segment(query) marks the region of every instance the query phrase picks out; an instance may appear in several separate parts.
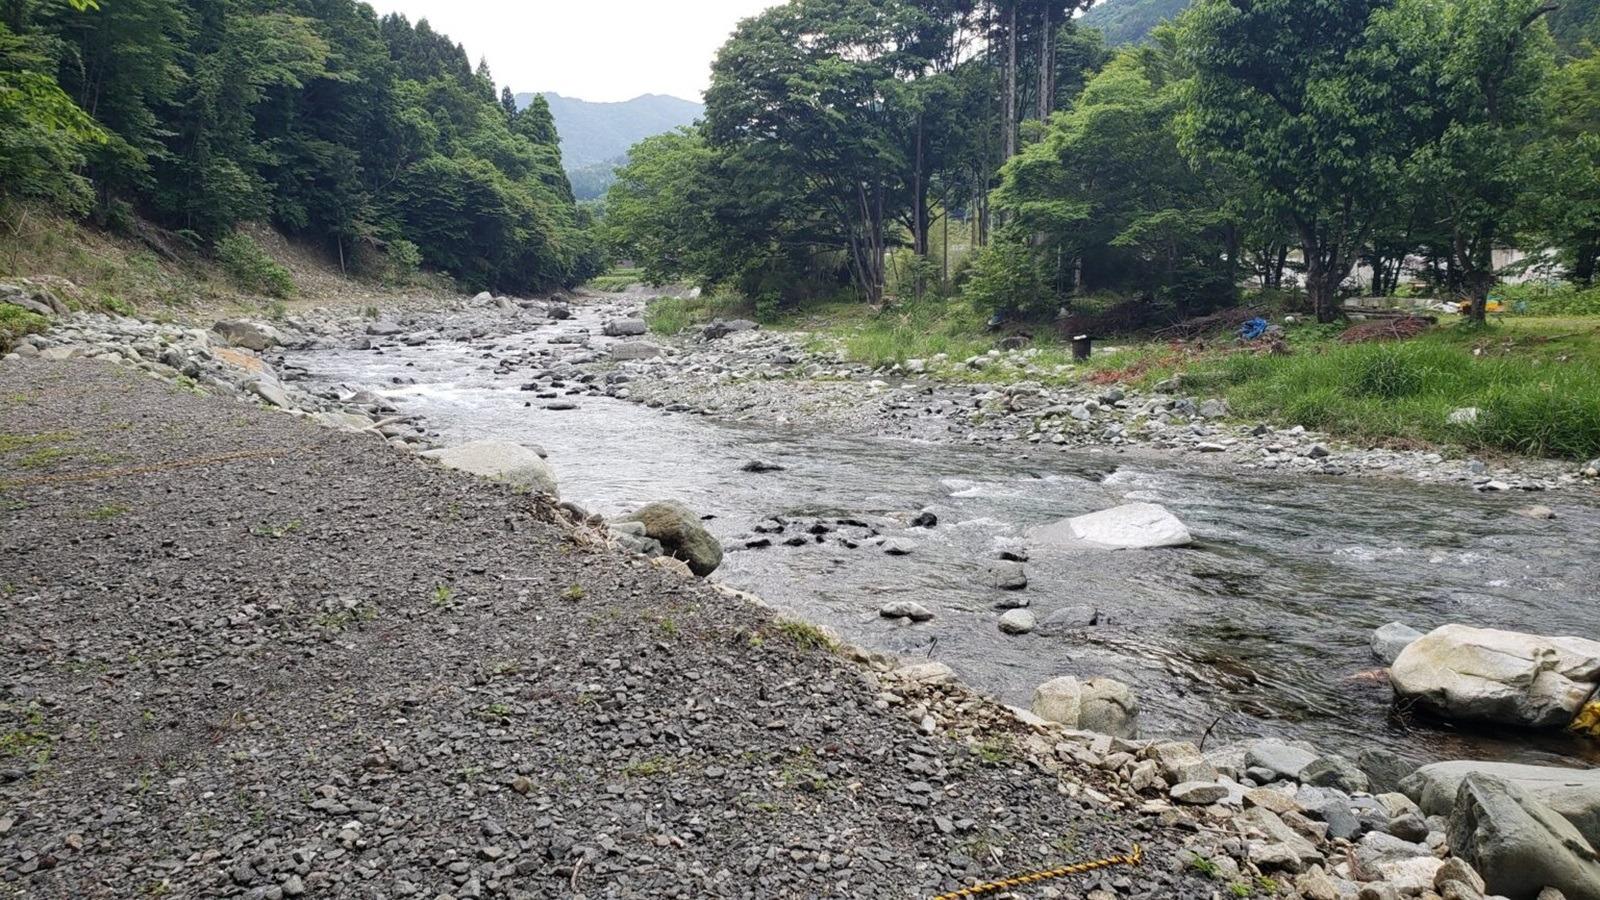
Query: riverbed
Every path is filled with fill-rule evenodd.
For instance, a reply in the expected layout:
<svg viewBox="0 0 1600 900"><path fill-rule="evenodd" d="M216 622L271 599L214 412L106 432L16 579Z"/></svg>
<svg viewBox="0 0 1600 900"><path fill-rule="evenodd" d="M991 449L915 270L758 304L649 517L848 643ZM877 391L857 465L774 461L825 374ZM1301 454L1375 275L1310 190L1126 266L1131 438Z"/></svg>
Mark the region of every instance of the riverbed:
<svg viewBox="0 0 1600 900"><path fill-rule="evenodd" d="M1592 746L1563 738L1471 732L1393 714L1390 690L1368 648L1371 629L1396 619L1423 630L1449 622L1593 637L1593 587L1600 579L1593 537L1600 532L1600 504L1586 492L1490 493L1400 481L1197 469L1178 460L1097 450L1046 451L840 433L798 422L732 422L595 395L578 382L561 386L570 410L525 390L526 368L501 361L582 352L582 341L600 324L581 310L575 319L516 334L368 350L319 350L289 355L321 388L369 388L425 422L441 444L496 438L540 445L557 473L563 497L609 516L656 499L679 499L702 515L730 552L714 578L758 594L791 615L828 626L859 646L946 661L971 685L1024 707L1035 685L1056 675L1108 675L1131 683L1140 698L1144 733L1216 740L1265 735L1304 739L1332 751L1383 746L1419 761L1462 757L1600 762ZM1131 552L1029 549L1029 527L1135 500L1163 503L1187 523L1198 542L1188 549ZM1002 550L1028 550L1026 597L1040 620L1061 607L1091 605L1100 612L1095 624L1052 636L1002 634L985 570ZM890 599L915 600L934 612L934 620L914 625L882 619L877 609ZM756 529L775 517L792 523L765 548L744 549ZM861 537L863 531L908 540L913 552L892 557ZM1554 520L1530 519L1515 512L1536 501L1554 509ZM783 467L760 474L741 470L753 458ZM935 514L937 526L909 527L921 510Z"/></svg>

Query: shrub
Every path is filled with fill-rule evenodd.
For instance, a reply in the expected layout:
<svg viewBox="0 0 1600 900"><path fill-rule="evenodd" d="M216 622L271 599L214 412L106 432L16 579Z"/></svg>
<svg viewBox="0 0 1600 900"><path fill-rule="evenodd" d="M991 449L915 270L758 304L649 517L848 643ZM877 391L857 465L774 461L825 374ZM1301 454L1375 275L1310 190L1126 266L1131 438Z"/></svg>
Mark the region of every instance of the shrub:
<svg viewBox="0 0 1600 900"><path fill-rule="evenodd" d="M294 292L294 283L289 271L275 261L249 236L240 232L234 232L218 242L215 255L225 271L241 288L266 294L276 298L287 298Z"/></svg>
<svg viewBox="0 0 1600 900"><path fill-rule="evenodd" d="M985 248L976 255L970 275L963 289L963 295L979 309L988 312L1012 312L1027 316L1047 316L1054 312L1057 302L1043 268L1029 247L1017 242L998 242Z"/></svg>

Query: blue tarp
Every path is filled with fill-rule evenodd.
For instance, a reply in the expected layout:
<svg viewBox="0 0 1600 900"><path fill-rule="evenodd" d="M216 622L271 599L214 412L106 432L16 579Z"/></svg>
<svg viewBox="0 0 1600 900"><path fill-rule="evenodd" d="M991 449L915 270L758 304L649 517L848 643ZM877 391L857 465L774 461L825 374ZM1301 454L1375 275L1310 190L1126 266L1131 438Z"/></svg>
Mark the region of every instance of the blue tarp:
<svg viewBox="0 0 1600 900"><path fill-rule="evenodd" d="M1255 340L1264 335L1270 326L1265 318L1257 317L1244 322L1238 331L1240 339L1248 341Z"/></svg>

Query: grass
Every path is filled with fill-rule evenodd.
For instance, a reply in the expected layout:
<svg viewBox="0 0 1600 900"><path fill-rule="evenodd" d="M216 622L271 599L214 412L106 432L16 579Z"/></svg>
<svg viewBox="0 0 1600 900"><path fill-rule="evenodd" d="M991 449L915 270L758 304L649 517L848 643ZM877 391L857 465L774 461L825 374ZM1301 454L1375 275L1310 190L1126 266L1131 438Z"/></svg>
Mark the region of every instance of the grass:
<svg viewBox="0 0 1600 900"><path fill-rule="evenodd" d="M1408 342L1355 344L1317 343L1284 356L1231 353L1195 361L1184 375L1185 388L1224 395L1237 413L1372 441L1438 444L1578 460L1600 457L1600 319L1516 318L1481 329L1447 326ZM1480 410L1475 422L1450 422L1451 412L1465 407Z"/></svg>
<svg viewBox="0 0 1600 900"><path fill-rule="evenodd" d="M683 298L665 297L652 300L647 307L644 317L650 332L660 335L670 336L719 318L751 317L755 314L753 305L736 296L723 294L710 297Z"/></svg>
<svg viewBox="0 0 1600 900"><path fill-rule="evenodd" d="M802 649L819 649L831 652L837 648L837 641L820 628L811 624L794 620L783 620L776 624L777 630Z"/></svg>
<svg viewBox="0 0 1600 900"><path fill-rule="evenodd" d="M1029 380L1045 384L1133 382L1147 386L1181 372L1186 392L1226 397L1236 414L1315 429L1358 440L1401 446L1437 445L1584 461L1600 456L1600 316L1507 316L1481 329L1447 323L1412 341L1344 344L1336 339L1345 326L1306 324L1291 327L1285 337L1292 353L1280 356L1241 351L1232 339L1184 343L1157 341L1135 342L1077 365L1043 325L1025 352L991 357L979 368L963 365L968 358L988 354L996 337L983 332L982 317L961 300L929 299L876 312L864 304L826 304L784 324L813 330L813 349L830 347L851 361L879 367L947 356L929 368L942 380L999 383ZM1451 412L1466 407L1480 410L1475 423L1451 423Z"/></svg>
<svg viewBox="0 0 1600 900"><path fill-rule="evenodd" d="M618 267L592 279L585 285L591 289L609 293L620 293L643 282L643 270L639 268Z"/></svg>
<svg viewBox="0 0 1600 900"><path fill-rule="evenodd" d="M26 336L44 332L49 327L49 321L46 317L14 305L4 303L0 303L0 354L6 353Z"/></svg>

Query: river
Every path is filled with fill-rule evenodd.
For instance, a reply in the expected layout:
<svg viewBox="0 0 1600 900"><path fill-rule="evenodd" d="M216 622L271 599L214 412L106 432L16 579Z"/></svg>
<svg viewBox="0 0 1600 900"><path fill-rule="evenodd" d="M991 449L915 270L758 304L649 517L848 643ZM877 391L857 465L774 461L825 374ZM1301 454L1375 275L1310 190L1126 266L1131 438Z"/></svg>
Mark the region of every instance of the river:
<svg viewBox="0 0 1600 900"><path fill-rule="evenodd" d="M1395 619L1424 630L1449 622L1593 637L1595 585L1600 584L1600 504L1588 494L1506 495L1392 480L1199 472L1172 460L1087 451L1043 452L835 434L799 425L764 427L654 409L609 397L574 395L578 409L551 411L520 389L527 372L497 373L500 358L553 349L549 337L597 326L581 313L574 321L524 334L369 351L307 351L289 356L319 387L371 388L425 422L444 444L491 437L542 445L558 476L563 496L609 516L655 499L676 498L711 519L706 526L731 548L715 578L756 593L791 615L828 626L859 646L946 661L971 685L1025 708L1035 684L1059 675L1109 675L1135 686L1145 734L1196 738L1210 729L1213 741L1265 735L1299 738L1339 752L1380 745L1420 762L1450 757L1600 762L1594 745L1565 738L1461 730L1391 714L1391 693L1367 647L1372 629ZM1030 526L1135 500L1161 502L1187 523L1198 540L1193 548L1138 552L1030 551L1028 596L1039 619L1062 606L1092 604L1102 612L1098 625L1055 637L1002 635L984 571L1002 547L1020 547ZM798 546L743 549L742 538L773 515L799 521L857 519L917 545L909 556L889 556L869 544L849 549L834 535ZM888 599L914 599L937 614L931 622L909 625L879 618L878 607ZM906 513L926 508L938 515L936 528L904 528ZM1514 513L1536 499L1558 512L1554 520L1534 520ZM782 471L747 473L739 467L754 457L780 464Z"/></svg>

